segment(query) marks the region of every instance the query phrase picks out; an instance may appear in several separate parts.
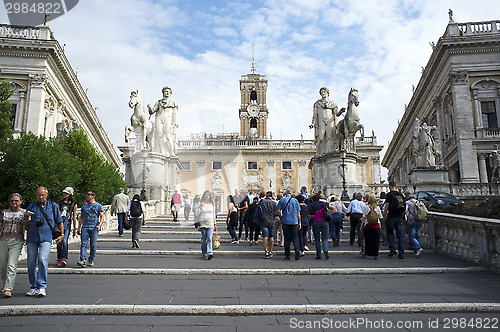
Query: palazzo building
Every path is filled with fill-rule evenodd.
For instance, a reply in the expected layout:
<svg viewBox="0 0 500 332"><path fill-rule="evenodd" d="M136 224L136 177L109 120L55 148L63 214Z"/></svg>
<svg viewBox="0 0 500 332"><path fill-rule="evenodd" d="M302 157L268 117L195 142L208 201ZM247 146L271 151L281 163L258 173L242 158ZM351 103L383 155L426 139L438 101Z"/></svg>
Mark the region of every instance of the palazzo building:
<svg viewBox="0 0 500 332"><path fill-rule="evenodd" d="M467 185L469 189L474 187L481 192L476 195L487 194L489 183L498 182L500 134L499 124L500 110L500 21L482 22L458 23L451 19L444 34L433 47L433 52L423 72L420 80L406 109L381 164L388 169L388 176L400 184L418 188L412 176L422 165L418 165L418 146L415 142L416 118L421 123L425 122L429 127L434 128L436 133L432 139L435 152L435 164L428 167L443 170L443 177L441 182L447 186L441 187L461 196L468 195L453 189Z"/></svg>
<svg viewBox="0 0 500 332"><path fill-rule="evenodd" d="M0 79L9 82L14 92L9 101L12 105L11 109L14 134L17 138L22 132L29 132L47 137L52 137L63 134L75 128L83 128L94 147L107 161L116 167L120 167L122 163L88 98L59 43L54 37L48 26L31 27L6 25L0 25Z"/></svg>
<svg viewBox="0 0 500 332"><path fill-rule="evenodd" d="M313 140L272 140L267 133L267 122L269 111L266 104L268 81L266 75L257 74L253 63L251 73L240 77L240 85L241 103L239 109L240 133L212 134L194 134L187 138L178 139L177 155L183 166L179 188L182 193L188 193L192 196L202 194L204 190L211 190L222 204L224 210L227 196L236 190L257 192L261 190L281 192L287 189L297 193L303 185L311 191L312 177L309 162L316 153L316 147ZM367 184L380 184L380 161L379 154L381 147L377 146L375 137L366 137L365 140L356 144L358 151L367 161L363 170L363 180Z"/></svg>

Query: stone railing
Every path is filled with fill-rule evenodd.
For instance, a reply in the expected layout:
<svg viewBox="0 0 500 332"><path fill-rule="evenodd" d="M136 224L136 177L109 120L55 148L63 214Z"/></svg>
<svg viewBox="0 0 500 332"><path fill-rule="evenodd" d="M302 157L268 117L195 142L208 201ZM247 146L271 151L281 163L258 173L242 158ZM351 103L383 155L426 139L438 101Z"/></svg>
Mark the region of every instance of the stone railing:
<svg viewBox="0 0 500 332"><path fill-rule="evenodd" d="M40 34L40 27L18 26L14 26L3 24L0 27L0 37L5 38L13 38L34 39L38 39Z"/></svg>
<svg viewBox="0 0 500 332"><path fill-rule="evenodd" d="M495 196L500 196L500 183L460 183L458 184L450 184L450 194L462 199L473 198L479 198Z"/></svg>
<svg viewBox="0 0 500 332"><path fill-rule="evenodd" d="M103 221L100 233L106 233L114 231L117 233L118 225L117 215L111 216L111 205L103 205L104 213L104 221ZM160 214L158 211L160 211L159 205L162 203L159 201L149 201L145 203L146 207L145 215L146 221L150 218ZM68 241L68 243L80 243L80 235L73 236L70 234ZM26 259L26 246L25 246L19 259ZM80 208L77 211L77 226L78 224L78 219L80 215ZM52 247L53 249L57 247L54 241Z"/></svg>
<svg viewBox="0 0 500 332"><path fill-rule="evenodd" d="M478 138L500 138L500 129L498 128L477 128L477 134Z"/></svg>
<svg viewBox="0 0 500 332"><path fill-rule="evenodd" d="M462 35L479 34L485 34L498 33L500 30L500 21L489 21L487 22L470 22L461 24L459 22L458 27Z"/></svg>
<svg viewBox="0 0 500 332"><path fill-rule="evenodd" d="M369 189L369 193L370 195L374 195L377 198L379 198L382 191L383 192L388 193L390 190L388 184L368 184Z"/></svg>
<svg viewBox="0 0 500 332"><path fill-rule="evenodd" d="M445 254L458 257L467 261L499 269L500 267L500 220L433 212L429 212L427 222L424 222L421 235L421 241L424 248L434 249L439 253Z"/></svg>
<svg viewBox="0 0 500 332"><path fill-rule="evenodd" d="M297 149L310 148L310 149L315 148L314 141L312 140L279 140L257 139L219 139L215 138L197 139L188 138L186 139L178 139L178 149L194 149L212 147L248 147L252 148L256 147L269 148Z"/></svg>

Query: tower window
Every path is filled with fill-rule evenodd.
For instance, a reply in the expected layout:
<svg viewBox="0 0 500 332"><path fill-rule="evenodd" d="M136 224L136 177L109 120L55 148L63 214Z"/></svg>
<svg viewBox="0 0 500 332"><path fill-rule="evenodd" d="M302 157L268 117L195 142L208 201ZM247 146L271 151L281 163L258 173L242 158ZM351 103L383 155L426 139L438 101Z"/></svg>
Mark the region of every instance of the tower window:
<svg viewBox="0 0 500 332"><path fill-rule="evenodd" d="M496 106L494 101L491 101L487 102L481 102L481 107L483 124L483 128L498 128L498 124L496 112Z"/></svg>
<svg viewBox="0 0 500 332"><path fill-rule="evenodd" d="M257 103L257 92L254 90L252 90L250 94L250 103L254 102Z"/></svg>

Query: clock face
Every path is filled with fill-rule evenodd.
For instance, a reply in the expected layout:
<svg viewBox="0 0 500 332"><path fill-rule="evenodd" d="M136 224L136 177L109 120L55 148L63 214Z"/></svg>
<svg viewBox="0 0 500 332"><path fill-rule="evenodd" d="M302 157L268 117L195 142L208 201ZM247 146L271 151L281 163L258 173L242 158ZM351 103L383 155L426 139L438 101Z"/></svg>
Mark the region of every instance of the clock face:
<svg viewBox="0 0 500 332"><path fill-rule="evenodd" d="M255 104L252 104L247 107L247 111L250 116L258 116L260 110L259 106Z"/></svg>

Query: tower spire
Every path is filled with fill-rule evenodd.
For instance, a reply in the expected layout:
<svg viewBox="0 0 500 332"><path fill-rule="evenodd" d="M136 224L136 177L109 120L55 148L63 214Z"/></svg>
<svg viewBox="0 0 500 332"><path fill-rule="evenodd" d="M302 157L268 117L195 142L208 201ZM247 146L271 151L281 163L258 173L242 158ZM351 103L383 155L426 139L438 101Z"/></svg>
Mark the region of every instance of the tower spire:
<svg viewBox="0 0 500 332"><path fill-rule="evenodd" d="M255 64L254 51L254 44L252 44L252 68L251 70L252 74L256 74Z"/></svg>

